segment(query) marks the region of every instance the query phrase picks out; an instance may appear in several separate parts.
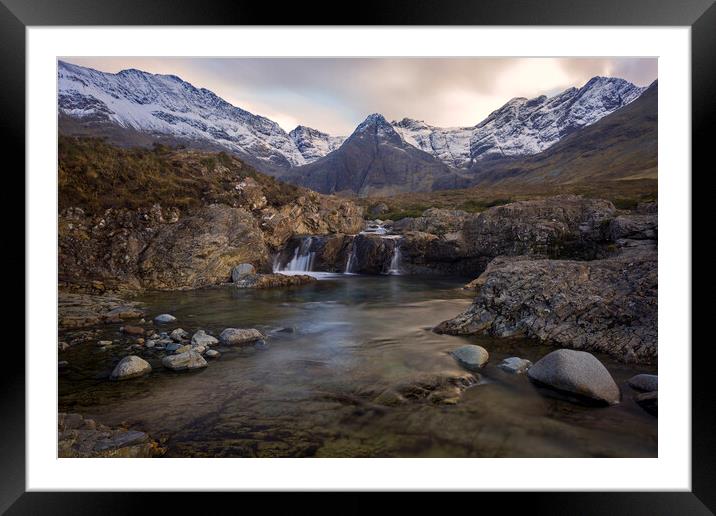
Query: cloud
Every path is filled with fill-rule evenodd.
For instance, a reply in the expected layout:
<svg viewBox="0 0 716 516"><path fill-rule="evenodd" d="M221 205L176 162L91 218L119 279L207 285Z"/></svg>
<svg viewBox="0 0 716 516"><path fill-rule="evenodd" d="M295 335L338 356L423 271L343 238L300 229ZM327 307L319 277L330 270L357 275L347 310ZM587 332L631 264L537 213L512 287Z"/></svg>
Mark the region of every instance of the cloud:
<svg viewBox="0 0 716 516"><path fill-rule="evenodd" d="M595 75L622 77L639 85L647 85L657 78L657 58L241 58L75 57L64 60L114 73L127 68L136 68L154 73L174 74L198 87L208 88L233 104L276 121L287 131L300 124L338 135L348 135L369 113L380 112L389 119L415 118L437 126L470 126L476 124L513 97L532 97L543 94L552 95L569 87L582 85Z"/></svg>

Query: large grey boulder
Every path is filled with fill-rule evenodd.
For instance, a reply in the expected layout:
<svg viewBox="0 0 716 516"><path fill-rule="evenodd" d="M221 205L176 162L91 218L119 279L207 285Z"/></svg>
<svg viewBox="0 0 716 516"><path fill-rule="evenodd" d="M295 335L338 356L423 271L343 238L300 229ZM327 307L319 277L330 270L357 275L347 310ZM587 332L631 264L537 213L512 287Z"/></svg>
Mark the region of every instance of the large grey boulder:
<svg viewBox="0 0 716 516"><path fill-rule="evenodd" d="M658 390L658 376L650 374L639 374L630 378L627 382L634 389L647 392L656 391Z"/></svg>
<svg viewBox="0 0 716 516"><path fill-rule="evenodd" d="M207 347L218 344L218 339L206 333L205 330L198 330L192 337L191 342L192 346L200 346Z"/></svg>
<svg viewBox="0 0 716 516"><path fill-rule="evenodd" d="M244 276L256 274L256 268L251 264L247 263L243 263L232 268L231 274L232 282L236 282Z"/></svg>
<svg viewBox="0 0 716 516"><path fill-rule="evenodd" d="M124 380L138 377L150 373L152 370L151 366L148 362L137 356L132 355L123 358L115 367L110 376L110 379L115 380Z"/></svg>
<svg viewBox="0 0 716 516"><path fill-rule="evenodd" d="M539 383L562 391L609 404L617 404L620 400L620 391L609 372L601 362L590 353L566 349L561 349L550 353L535 363L528 371L529 378Z"/></svg>
<svg viewBox="0 0 716 516"><path fill-rule="evenodd" d="M248 329L228 328L221 332L219 339L223 345L238 345L247 344L264 339L265 337L261 332L255 329Z"/></svg>
<svg viewBox="0 0 716 516"><path fill-rule="evenodd" d="M176 371L183 371L203 368L207 366L206 360L198 353L194 351L189 351L179 354L167 356L162 359L162 365L166 368Z"/></svg>
<svg viewBox="0 0 716 516"><path fill-rule="evenodd" d="M465 368L472 371L478 370L488 362L489 358L489 353L483 347L476 345L465 345L453 351L452 354L459 364Z"/></svg>

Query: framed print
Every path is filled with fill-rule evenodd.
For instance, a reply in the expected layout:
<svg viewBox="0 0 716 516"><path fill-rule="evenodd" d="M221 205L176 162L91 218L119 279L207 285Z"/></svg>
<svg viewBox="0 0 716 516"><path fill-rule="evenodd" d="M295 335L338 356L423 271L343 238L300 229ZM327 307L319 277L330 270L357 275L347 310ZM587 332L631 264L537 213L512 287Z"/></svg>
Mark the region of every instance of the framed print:
<svg viewBox="0 0 716 516"><path fill-rule="evenodd" d="M23 156L26 194L25 369L15 348L4 396L2 507L12 514L44 512L75 513L80 506L125 514L147 500L109 491L463 491L505 497L543 513L710 514L713 510L713 392L706 373L713 352L698 332L713 304L697 297L707 291L705 260L692 246L703 239L707 188L693 188L694 171L705 161L707 130L713 123L714 8L712 2L538 3L383 5L350 20L312 19L303 11L210 2L171 7L163 2L109 4L2 1L4 92L7 153Z"/></svg>

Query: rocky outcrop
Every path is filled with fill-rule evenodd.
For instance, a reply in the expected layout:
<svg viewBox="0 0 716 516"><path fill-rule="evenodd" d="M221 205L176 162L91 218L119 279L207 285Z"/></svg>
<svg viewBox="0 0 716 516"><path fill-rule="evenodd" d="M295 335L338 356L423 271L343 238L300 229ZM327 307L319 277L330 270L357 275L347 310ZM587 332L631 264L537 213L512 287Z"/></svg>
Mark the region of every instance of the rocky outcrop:
<svg viewBox="0 0 716 516"><path fill-rule="evenodd" d="M240 264L251 265L261 272L270 272L272 254L294 235L315 235L359 232L363 225L363 209L350 201L281 183L254 171L236 159L226 155L183 151L125 151L106 145L69 140L64 142L60 160L61 170L59 232L59 279L64 288L86 291L95 284L99 290L178 289L195 288L229 282L232 268ZM116 177L92 183L91 189L83 175L85 168L100 170L104 167L128 182L134 177L147 177L150 190L111 189Z"/></svg>
<svg viewBox="0 0 716 516"><path fill-rule="evenodd" d="M485 333L496 336L526 336L563 347L604 352L626 361L653 362L657 356L657 255L655 251L629 251L606 259L587 261L507 258L493 260L477 281L478 293L470 308L453 319L445 321L436 327L437 332L452 334Z"/></svg>
<svg viewBox="0 0 716 516"><path fill-rule="evenodd" d="M89 327L104 323L120 323L125 320L140 319L144 314L144 310L140 308L140 303L131 301L112 295L98 295L71 293L60 290L58 297L58 324L60 329L67 329Z"/></svg>
<svg viewBox="0 0 716 516"><path fill-rule="evenodd" d="M125 428L111 428L78 414L58 413L58 457L84 457L107 458L113 457L130 458L145 458L163 455L164 449L146 433Z"/></svg>
<svg viewBox="0 0 716 516"><path fill-rule="evenodd" d="M560 349L550 353L535 363L527 372L529 378L539 384L548 386L563 392L575 395L579 398L584 398L612 405L619 403L621 395L619 389L609 372L599 360L589 353L565 349Z"/></svg>

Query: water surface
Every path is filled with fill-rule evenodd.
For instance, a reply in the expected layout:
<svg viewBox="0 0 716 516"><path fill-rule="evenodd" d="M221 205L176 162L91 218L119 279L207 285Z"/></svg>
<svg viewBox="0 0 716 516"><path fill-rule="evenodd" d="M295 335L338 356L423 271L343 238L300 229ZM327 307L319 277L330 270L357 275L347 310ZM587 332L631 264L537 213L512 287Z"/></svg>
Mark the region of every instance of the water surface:
<svg viewBox="0 0 716 516"><path fill-rule="evenodd" d="M165 329L181 327L191 332L202 328L217 336L225 327L255 327L270 335L264 348L217 349L223 354L203 371L176 374L162 369L158 357L146 356L155 370L145 378L113 383L106 378L118 359L129 352L117 326L103 327L98 337L119 340L110 351L101 351L91 342L72 347L60 357L70 363L69 370L59 378L59 410L78 412L109 425L125 423L164 439L168 456L251 457L650 457L657 455L657 421L634 403L626 379L639 372L655 372L652 368L627 366L598 354L623 391L623 403L609 408L586 407L550 397L537 390L524 375L510 375L496 368L502 358L515 355L535 361L553 349L528 340L436 335L429 329L441 321L454 316L468 306L471 299L459 288L466 280L402 276L325 275L315 284L291 289L237 290L232 285L195 291L150 293L142 297L150 317L167 311L179 319ZM424 400L393 407L372 404L374 394L391 385L427 374L459 374L464 372L447 353L465 343L478 343L490 351L490 363L482 370L480 383L466 390L457 405L438 405Z"/></svg>

